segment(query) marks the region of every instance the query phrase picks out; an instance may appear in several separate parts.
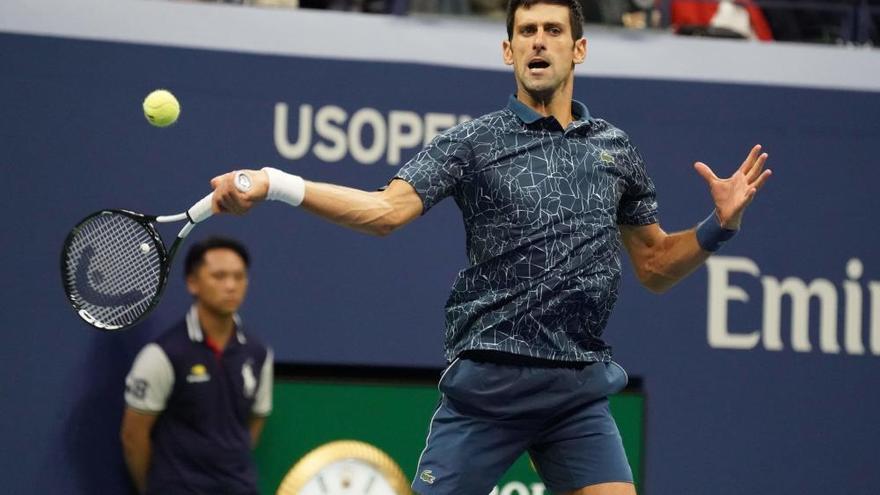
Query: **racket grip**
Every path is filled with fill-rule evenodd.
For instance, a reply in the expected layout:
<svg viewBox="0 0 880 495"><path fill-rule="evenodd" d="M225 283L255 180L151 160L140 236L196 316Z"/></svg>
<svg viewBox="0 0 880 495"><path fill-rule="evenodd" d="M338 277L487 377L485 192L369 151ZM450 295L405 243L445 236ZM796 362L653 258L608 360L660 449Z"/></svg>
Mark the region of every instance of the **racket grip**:
<svg viewBox="0 0 880 495"><path fill-rule="evenodd" d="M213 216L212 205L213 192L211 192L192 206L187 212L187 216L193 224L199 223Z"/></svg>

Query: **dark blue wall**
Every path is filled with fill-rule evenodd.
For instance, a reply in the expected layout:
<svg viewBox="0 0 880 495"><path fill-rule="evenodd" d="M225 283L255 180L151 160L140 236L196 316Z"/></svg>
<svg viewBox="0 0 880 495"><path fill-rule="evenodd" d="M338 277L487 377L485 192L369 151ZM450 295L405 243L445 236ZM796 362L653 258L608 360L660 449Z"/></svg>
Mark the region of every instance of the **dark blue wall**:
<svg viewBox="0 0 880 495"><path fill-rule="evenodd" d="M275 103L290 105L290 140L295 140L299 105L337 105L351 114L362 108L478 115L501 107L514 85L509 73L417 65L274 57L0 34L0 168L8 185L0 203L6 215L2 246L3 293L2 410L0 462L6 493L123 493L127 488L117 437L125 373L140 345L182 315L188 303L177 265L163 303L147 322L125 333L107 334L90 329L69 311L58 279L59 248L69 228L88 212L109 206L159 214L181 211L207 192L210 177L234 168L273 165L311 178L365 188L381 187L396 169L386 163L322 162L310 153L294 163L280 157L272 141ZM877 379L880 355L823 354L818 345L817 302L810 304L811 353L794 352L790 345L790 303L783 303L783 351L712 349L707 342L708 272L703 268L663 297L648 294L627 273L619 305L606 333L619 360L633 374L643 377L648 398L646 493L873 494L880 483ZM869 283L880 279L875 192L880 177L874 151L880 135L880 94L735 85L579 77L575 93L594 113L626 129L642 150L658 188L663 226L668 230L688 229L712 208L705 186L690 165L698 159L730 174L754 143L764 144L776 175L748 212L743 233L719 254L748 258L774 278L826 279L837 286L842 344L845 266L852 257L863 262L863 335L867 347L871 317ZM219 217L197 228L194 238L221 232L246 239L253 252L252 291L242 312L248 325L273 345L279 362L442 366L442 308L450 283L465 261L463 232L451 200L388 239L376 239L341 229L277 204L264 204L246 218ZM731 331L761 328L763 290L759 278L735 273L730 280L749 294L749 301L728 304ZM171 88L184 106L180 121L169 129L155 129L145 123L139 105L144 95L158 87Z"/></svg>

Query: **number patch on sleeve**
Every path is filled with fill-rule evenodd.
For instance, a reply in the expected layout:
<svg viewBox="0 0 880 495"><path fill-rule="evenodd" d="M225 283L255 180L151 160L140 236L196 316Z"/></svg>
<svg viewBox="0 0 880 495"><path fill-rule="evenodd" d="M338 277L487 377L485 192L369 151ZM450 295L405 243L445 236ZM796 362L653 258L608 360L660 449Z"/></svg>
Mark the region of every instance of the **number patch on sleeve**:
<svg viewBox="0 0 880 495"><path fill-rule="evenodd" d="M149 387L149 383L143 379L134 378L130 380L126 385L126 392L136 399L143 400L146 396Z"/></svg>

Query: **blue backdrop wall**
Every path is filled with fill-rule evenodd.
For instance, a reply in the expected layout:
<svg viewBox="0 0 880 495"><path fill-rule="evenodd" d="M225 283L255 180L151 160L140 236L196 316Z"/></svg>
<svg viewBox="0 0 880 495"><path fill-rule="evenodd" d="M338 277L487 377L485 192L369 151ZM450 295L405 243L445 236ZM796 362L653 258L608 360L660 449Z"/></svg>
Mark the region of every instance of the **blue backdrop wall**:
<svg viewBox="0 0 880 495"><path fill-rule="evenodd" d="M7 493L124 493L128 490L117 435L122 408L123 377L139 347L182 315L188 304L178 264L162 305L145 324L122 334L99 333L80 322L67 307L58 276L59 249L68 229L87 213L108 206L162 214L183 210L209 190L209 178L233 168L272 165L313 179L372 189L383 185L429 135L462 119L498 109L514 87L510 73L427 65L250 54L0 33L1 166L7 186L0 203L6 215L3 232L2 390L0 468ZM668 231L689 228L710 211L709 194L691 164L700 159L726 174L735 169L753 143L764 144L776 175L749 210L742 234L703 268L664 296L649 295L627 271L620 302L606 333L621 364L643 380L649 398L645 493L872 494L880 483L877 377L880 370L880 273L875 186L880 181L875 150L880 134L879 92L605 77L578 77L575 94L592 112L627 130L644 155L659 192L662 224ZM245 239L253 252L252 289L242 313L248 326L273 345L280 362L442 367L443 303L456 272L464 266L464 238L456 207L450 200L389 238L377 239L344 230L278 204L262 205L245 218L217 217L195 230L195 238L219 232ZM183 103L181 121L167 130L148 127L141 114L140 99L155 87L170 87Z"/></svg>

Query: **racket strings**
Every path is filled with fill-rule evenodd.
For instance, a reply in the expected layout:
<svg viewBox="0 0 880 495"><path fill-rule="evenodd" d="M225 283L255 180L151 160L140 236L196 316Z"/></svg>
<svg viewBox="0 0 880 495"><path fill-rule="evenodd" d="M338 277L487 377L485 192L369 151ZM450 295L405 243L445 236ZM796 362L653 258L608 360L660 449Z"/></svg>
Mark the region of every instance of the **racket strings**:
<svg viewBox="0 0 880 495"><path fill-rule="evenodd" d="M91 276L97 278L105 278L107 273L112 275L104 284L107 290L100 291L108 296L102 301L111 311L113 318L119 318L130 312L137 312L144 304L148 305L154 291L142 290L159 284L158 271L151 271L149 266L143 268L136 265L144 256L143 251L139 252L137 258L133 257L135 249L123 249L118 252L111 251L122 246L126 247L137 246L144 244L153 252L154 247L148 234L144 236L140 225L133 221L136 227L120 229L114 234L114 225L110 222L104 222L98 225L95 239L108 240L112 235L119 235L118 244L104 245L110 248L106 252L107 256L96 256L92 258L93 262Z"/></svg>
<svg viewBox="0 0 880 495"><path fill-rule="evenodd" d="M79 226L71 238L65 258L65 280L71 300L81 309L86 310L90 317L107 326L124 326L133 322L150 309L160 289L162 278L162 260L154 238L146 227L134 219L119 213L108 212L90 218Z"/></svg>

